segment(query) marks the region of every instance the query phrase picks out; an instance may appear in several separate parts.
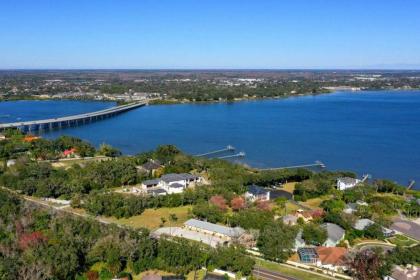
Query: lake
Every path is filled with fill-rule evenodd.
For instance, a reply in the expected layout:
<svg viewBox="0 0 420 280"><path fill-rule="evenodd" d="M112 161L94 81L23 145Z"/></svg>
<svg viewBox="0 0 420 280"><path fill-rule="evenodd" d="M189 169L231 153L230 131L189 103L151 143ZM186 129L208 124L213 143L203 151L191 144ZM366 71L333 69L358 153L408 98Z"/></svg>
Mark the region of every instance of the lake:
<svg viewBox="0 0 420 280"><path fill-rule="evenodd" d="M105 142L117 147L127 154L131 154L152 149L161 144L174 144L188 153L195 154L219 149L231 144L239 151L245 151L246 157L240 161L255 167L274 167L305 164L320 160L331 170L352 170L360 175L368 173L375 178L389 178L406 185L411 178L420 183L420 91L372 91L370 92L340 92L322 95L297 97L273 100L246 101L234 103L191 104L147 106L114 117L87 125L44 133L44 137L50 138L65 134L80 137L98 145ZM114 106L114 103L103 102L55 101L12 101L0 103L0 122L10 122L18 120L42 119L93 111Z"/></svg>

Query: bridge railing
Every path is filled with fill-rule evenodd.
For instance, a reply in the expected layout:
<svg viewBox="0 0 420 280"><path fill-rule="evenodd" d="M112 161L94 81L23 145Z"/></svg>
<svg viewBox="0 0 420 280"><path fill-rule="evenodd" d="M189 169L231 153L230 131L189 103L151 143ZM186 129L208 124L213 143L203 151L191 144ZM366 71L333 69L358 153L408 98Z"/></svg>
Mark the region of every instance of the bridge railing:
<svg viewBox="0 0 420 280"><path fill-rule="evenodd" d="M0 131L9 128L23 128L33 126L39 126L52 124L66 122L71 122L78 121L86 119L90 119L108 115L121 113L147 104L147 100L140 102L132 103L110 108L105 109L98 111L93 112L55 118L41 120L18 122L0 124Z"/></svg>

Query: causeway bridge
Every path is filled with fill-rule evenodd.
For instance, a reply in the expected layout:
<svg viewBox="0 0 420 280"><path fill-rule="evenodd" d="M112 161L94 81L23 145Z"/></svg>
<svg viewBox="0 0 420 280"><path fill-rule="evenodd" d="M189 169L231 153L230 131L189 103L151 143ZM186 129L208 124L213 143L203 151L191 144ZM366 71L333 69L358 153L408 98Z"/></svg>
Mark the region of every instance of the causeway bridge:
<svg viewBox="0 0 420 280"><path fill-rule="evenodd" d="M47 130L58 129L72 126L81 125L92 122L115 116L124 112L138 108L144 106L148 104L147 100L144 101L136 102L110 108L94 112L62 117L49 119L29 121L20 122L6 123L0 124L0 131L10 128L16 128L25 132L29 132L43 130Z"/></svg>

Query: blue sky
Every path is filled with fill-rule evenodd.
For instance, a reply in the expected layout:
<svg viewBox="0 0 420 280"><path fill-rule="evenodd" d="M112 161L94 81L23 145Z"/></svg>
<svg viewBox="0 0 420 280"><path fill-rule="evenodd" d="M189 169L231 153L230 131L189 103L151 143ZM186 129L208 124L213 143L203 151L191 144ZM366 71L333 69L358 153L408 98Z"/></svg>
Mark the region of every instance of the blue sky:
<svg viewBox="0 0 420 280"><path fill-rule="evenodd" d="M420 68L420 1L415 0L222 0L28 0L0 0L0 69L21 68L277 68L281 69L296 68Z"/></svg>

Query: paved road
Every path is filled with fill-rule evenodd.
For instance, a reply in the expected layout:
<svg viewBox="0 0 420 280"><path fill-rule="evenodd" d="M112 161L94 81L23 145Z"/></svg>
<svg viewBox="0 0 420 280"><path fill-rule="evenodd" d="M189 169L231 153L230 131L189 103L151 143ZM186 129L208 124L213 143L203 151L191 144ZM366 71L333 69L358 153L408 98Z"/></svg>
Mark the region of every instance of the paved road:
<svg viewBox="0 0 420 280"><path fill-rule="evenodd" d="M82 120L87 118L100 117L111 114L115 113L116 114L127 111L146 105L148 102L146 99L145 101L132 103L115 107L109 108L95 112L79 114L75 115L56 118L45 119L43 120L26 121L20 122L6 123L0 124L0 131L8 128L16 128L24 126L39 125L44 125L48 124Z"/></svg>
<svg viewBox="0 0 420 280"><path fill-rule="evenodd" d="M278 272L265 269L260 267L256 267L252 272L253 276L259 279L266 280L299 280L299 279L286 276Z"/></svg>

